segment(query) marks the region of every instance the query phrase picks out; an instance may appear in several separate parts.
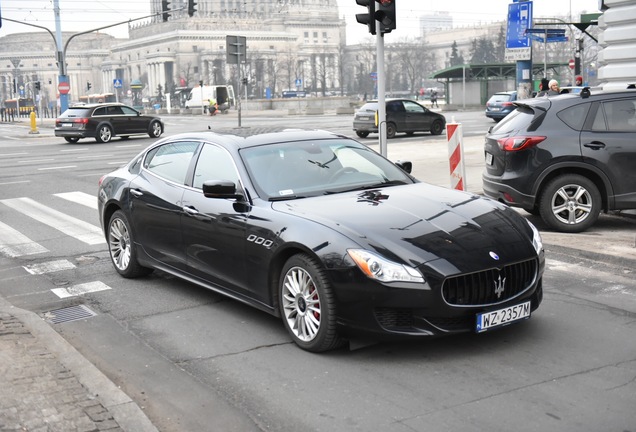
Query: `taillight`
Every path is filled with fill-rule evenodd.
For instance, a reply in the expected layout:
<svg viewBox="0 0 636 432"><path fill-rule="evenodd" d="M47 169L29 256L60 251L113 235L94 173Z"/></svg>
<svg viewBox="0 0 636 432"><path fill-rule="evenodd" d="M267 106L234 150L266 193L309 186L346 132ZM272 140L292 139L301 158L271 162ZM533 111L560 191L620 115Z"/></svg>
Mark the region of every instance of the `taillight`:
<svg viewBox="0 0 636 432"><path fill-rule="evenodd" d="M88 123L89 119L87 118L77 118L73 120L73 123L86 124Z"/></svg>
<svg viewBox="0 0 636 432"><path fill-rule="evenodd" d="M511 102L504 102L503 101L502 106L511 106L514 104Z"/></svg>
<svg viewBox="0 0 636 432"><path fill-rule="evenodd" d="M106 177L106 175L104 175L99 179L98 183L98 187L102 187L101 186L103 182Z"/></svg>
<svg viewBox="0 0 636 432"><path fill-rule="evenodd" d="M497 140L500 149L504 151L518 151L530 148L538 144L547 138L544 136L531 136L527 137L513 137L505 138Z"/></svg>

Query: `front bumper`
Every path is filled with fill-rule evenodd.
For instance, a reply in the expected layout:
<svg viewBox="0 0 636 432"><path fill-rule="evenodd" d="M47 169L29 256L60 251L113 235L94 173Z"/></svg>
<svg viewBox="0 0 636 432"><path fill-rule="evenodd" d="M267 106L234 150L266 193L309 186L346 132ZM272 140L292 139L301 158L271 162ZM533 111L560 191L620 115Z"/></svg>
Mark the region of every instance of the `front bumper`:
<svg viewBox="0 0 636 432"><path fill-rule="evenodd" d="M433 281L428 289L391 288L368 281L361 280L341 286L337 280L334 285L337 301L339 329L343 335L353 338L362 336L378 340L385 339L420 337L432 337L471 332L476 332L477 314L497 310L530 301L532 312L538 308L542 300L542 278L545 262L542 253L532 264L535 270L532 276L519 292L502 301L480 305L451 304L442 293L442 281Z"/></svg>

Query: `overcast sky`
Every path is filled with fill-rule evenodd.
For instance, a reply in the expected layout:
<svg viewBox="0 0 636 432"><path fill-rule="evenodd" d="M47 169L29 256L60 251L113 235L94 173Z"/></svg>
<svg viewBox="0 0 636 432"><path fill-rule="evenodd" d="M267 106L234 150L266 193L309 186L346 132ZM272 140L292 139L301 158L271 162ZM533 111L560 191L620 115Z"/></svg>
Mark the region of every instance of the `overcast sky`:
<svg viewBox="0 0 636 432"><path fill-rule="evenodd" d="M471 26L496 21L505 21L510 0L396 0L398 16L397 21L397 30L385 36L386 40L398 40L405 37L419 36L419 16L433 13L437 11L447 11L452 15L455 26ZM59 0L63 31L80 32L150 14L148 0ZM0 8L3 17L43 26L55 31L53 0L0 0ZM598 13L598 0L533 0L534 17L557 17L567 19L572 15L572 21L578 21L581 12ZM365 27L355 21L355 13L364 13L365 8L356 4L355 0L338 0L340 15L347 19L347 40L349 44L357 42L369 35ZM0 37L12 33L38 30L29 26L4 21L0 30ZM127 25L121 25L105 31L118 37L127 37Z"/></svg>

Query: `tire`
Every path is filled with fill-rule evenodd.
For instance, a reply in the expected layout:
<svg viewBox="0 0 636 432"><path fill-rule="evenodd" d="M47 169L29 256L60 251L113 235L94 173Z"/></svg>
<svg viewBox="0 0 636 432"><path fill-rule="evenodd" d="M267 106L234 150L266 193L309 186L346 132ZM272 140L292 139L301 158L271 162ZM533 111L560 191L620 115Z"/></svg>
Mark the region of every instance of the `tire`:
<svg viewBox="0 0 636 432"><path fill-rule="evenodd" d="M397 132L396 125L393 123L387 122L386 127L387 139L391 139L394 138Z"/></svg>
<svg viewBox="0 0 636 432"><path fill-rule="evenodd" d="M434 121L431 125L430 132L433 135L439 135L443 132L444 128L443 122L439 119Z"/></svg>
<svg viewBox="0 0 636 432"><path fill-rule="evenodd" d="M142 266L138 263L136 250L129 223L125 214L121 210L117 210L111 217L108 223L107 234L106 234L110 257L114 267L119 274L126 278L133 278L149 274L153 270Z"/></svg>
<svg viewBox="0 0 636 432"><path fill-rule="evenodd" d="M557 231L571 233L581 232L587 229L595 223L599 216L602 204L600 192L595 184L587 178L577 174L566 174L555 178L548 183L542 191L539 203L540 216L549 227Z"/></svg>
<svg viewBox="0 0 636 432"><path fill-rule="evenodd" d="M284 325L295 343L302 349L312 352L322 352L337 348L343 343L337 332L336 323L336 316L335 297L324 270L316 260L304 254L297 254L288 259L282 270L279 286L280 311Z"/></svg>
<svg viewBox="0 0 636 432"><path fill-rule="evenodd" d="M369 133L370 132L362 131L356 131L356 135L361 138L365 138L368 137Z"/></svg>
<svg viewBox="0 0 636 432"><path fill-rule="evenodd" d="M159 138L163 132L162 126L161 126L160 122L156 121L152 121L149 126L149 128L148 135L152 138Z"/></svg>
<svg viewBox="0 0 636 432"><path fill-rule="evenodd" d="M100 143L106 143L111 141L112 137L112 130L110 126L106 125L102 125L97 129L96 141Z"/></svg>
<svg viewBox="0 0 636 432"><path fill-rule="evenodd" d="M69 143L76 143L78 142L80 138L74 137L65 137L65 140Z"/></svg>

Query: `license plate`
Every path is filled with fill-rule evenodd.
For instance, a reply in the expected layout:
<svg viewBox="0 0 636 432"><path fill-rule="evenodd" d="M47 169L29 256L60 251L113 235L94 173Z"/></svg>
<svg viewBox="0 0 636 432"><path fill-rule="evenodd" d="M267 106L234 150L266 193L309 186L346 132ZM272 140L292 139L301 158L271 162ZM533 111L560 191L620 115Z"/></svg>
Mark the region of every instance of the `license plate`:
<svg viewBox="0 0 636 432"><path fill-rule="evenodd" d="M492 165L493 163L494 158L492 154L487 152L485 154L485 161L487 165Z"/></svg>
<svg viewBox="0 0 636 432"><path fill-rule="evenodd" d="M517 321L530 318L531 301L497 310L479 314L477 314L476 321L476 332L483 332L493 328L505 325Z"/></svg>
<svg viewBox="0 0 636 432"><path fill-rule="evenodd" d="M73 127L73 124L71 123L62 123L62 127Z"/></svg>
<svg viewBox="0 0 636 432"><path fill-rule="evenodd" d="M494 107L490 108L491 111L500 111L500 108Z"/></svg>
<svg viewBox="0 0 636 432"><path fill-rule="evenodd" d="M370 117L366 116L359 116L358 119L361 120L366 121L370 119Z"/></svg>

